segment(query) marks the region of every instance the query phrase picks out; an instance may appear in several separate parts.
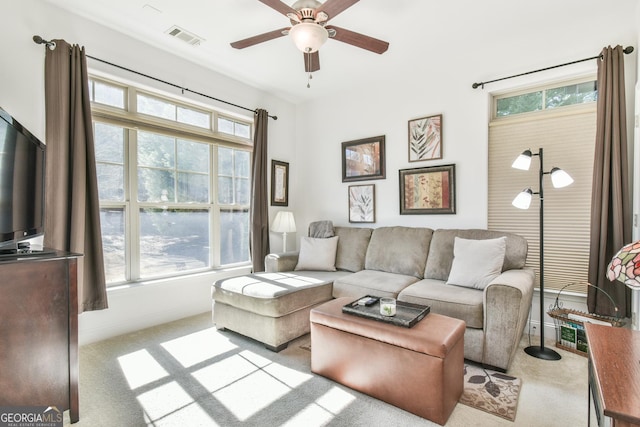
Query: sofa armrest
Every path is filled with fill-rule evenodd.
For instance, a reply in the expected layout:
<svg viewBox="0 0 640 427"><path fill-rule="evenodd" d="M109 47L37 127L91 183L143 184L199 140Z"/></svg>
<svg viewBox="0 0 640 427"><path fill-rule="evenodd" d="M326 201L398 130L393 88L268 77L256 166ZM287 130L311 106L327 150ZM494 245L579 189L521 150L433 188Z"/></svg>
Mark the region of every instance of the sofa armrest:
<svg viewBox="0 0 640 427"><path fill-rule="evenodd" d="M275 272L294 271L295 268L298 262L298 252L286 252L284 253L273 253L266 255L265 260L265 271L271 273Z"/></svg>
<svg viewBox="0 0 640 427"><path fill-rule="evenodd" d="M518 348L531 306L535 277L534 271L529 268L506 270L491 282L484 290L484 324L485 338L483 360L485 364L508 370Z"/></svg>

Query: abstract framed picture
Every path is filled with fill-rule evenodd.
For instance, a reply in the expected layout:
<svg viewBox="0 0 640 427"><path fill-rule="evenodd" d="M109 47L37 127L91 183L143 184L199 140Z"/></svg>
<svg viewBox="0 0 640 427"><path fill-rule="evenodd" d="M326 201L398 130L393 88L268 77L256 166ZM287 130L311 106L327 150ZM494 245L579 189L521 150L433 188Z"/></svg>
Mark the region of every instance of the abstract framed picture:
<svg viewBox="0 0 640 427"><path fill-rule="evenodd" d="M440 114L407 121L408 122L408 142L409 162L413 162L439 159L443 158L442 149L443 140L442 135L442 114Z"/></svg>
<svg viewBox="0 0 640 427"><path fill-rule="evenodd" d="M359 181L364 180L381 179L385 179L385 136L378 136L359 140L344 142L342 144L342 182Z"/></svg>
<svg viewBox="0 0 640 427"><path fill-rule="evenodd" d="M438 166L399 170L400 202L400 214L455 214L456 209L455 202L455 164Z"/></svg>
<svg viewBox="0 0 640 427"><path fill-rule="evenodd" d="M375 223L375 184L367 184L365 185L352 185L348 187L349 199L348 203L349 211L349 223Z"/></svg>
<svg viewBox="0 0 640 427"><path fill-rule="evenodd" d="M289 163L276 160L272 160L271 165L272 165L271 172L271 206L288 206L288 192L289 170Z"/></svg>

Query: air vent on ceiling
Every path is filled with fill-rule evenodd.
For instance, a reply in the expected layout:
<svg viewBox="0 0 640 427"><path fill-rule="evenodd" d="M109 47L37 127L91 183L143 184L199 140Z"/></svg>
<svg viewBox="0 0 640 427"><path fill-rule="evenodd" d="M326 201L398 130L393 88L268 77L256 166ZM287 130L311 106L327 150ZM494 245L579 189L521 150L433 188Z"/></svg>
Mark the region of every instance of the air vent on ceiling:
<svg viewBox="0 0 640 427"><path fill-rule="evenodd" d="M195 46L199 46L204 39L194 34L179 27L175 25L165 32L169 35L177 38L191 45Z"/></svg>

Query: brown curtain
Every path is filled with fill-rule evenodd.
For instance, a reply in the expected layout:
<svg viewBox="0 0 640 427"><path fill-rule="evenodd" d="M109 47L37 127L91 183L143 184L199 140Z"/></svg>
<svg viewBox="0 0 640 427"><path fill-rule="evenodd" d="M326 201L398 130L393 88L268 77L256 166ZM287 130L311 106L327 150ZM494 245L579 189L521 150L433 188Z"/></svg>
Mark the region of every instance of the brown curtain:
<svg viewBox="0 0 640 427"><path fill-rule="evenodd" d="M630 191L628 169L624 66L623 50L621 46L604 48L598 63L598 85L597 122L591 209L591 229L589 267L588 276L589 283L606 292L612 297L620 311L620 315L625 317L630 314L630 296L628 288L616 282L610 282L606 277L606 268L611 259L620 248L631 240L631 218ZM588 312L611 316L615 315L613 305L607 296L592 287L588 287Z"/></svg>
<svg viewBox="0 0 640 427"><path fill-rule="evenodd" d="M63 40L55 40L55 49L46 49L45 68L46 140L47 149L46 168L45 225L44 246L84 255L79 259L78 280L78 290L79 312L104 309L108 306L107 301L98 200L95 154L88 86L88 76L84 49L76 45L72 46Z"/></svg>
<svg viewBox="0 0 640 427"><path fill-rule="evenodd" d="M251 224L251 254L253 266L253 272L260 272L265 270L264 259L269 252L269 232L267 176L268 171L267 164L267 144L268 112L262 109L256 110L256 116L252 165L251 206L250 222Z"/></svg>

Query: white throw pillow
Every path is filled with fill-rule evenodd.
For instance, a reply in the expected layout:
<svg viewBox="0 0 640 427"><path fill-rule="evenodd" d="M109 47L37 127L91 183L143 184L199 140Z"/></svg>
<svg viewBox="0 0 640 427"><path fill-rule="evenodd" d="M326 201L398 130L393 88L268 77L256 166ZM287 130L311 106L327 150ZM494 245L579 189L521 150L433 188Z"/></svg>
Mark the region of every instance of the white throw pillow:
<svg viewBox="0 0 640 427"><path fill-rule="evenodd" d="M336 271L335 263L337 250L338 236L328 238L317 238L305 237L301 238L300 248L298 262L295 268L296 271L303 270L330 271Z"/></svg>
<svg viewBox="0 0 640 427"><path fill-rule="evenodd" d="M478 240L472 240L455 237L454 244L454 257L450 274L446 283L466 287L478 289L483 289L496 277L501 273L502 267L504 260L506 248L506 236L494 239Z"/></svg>

